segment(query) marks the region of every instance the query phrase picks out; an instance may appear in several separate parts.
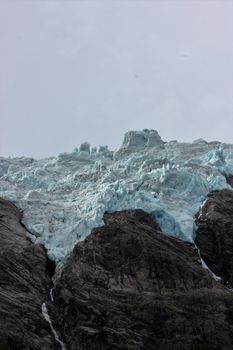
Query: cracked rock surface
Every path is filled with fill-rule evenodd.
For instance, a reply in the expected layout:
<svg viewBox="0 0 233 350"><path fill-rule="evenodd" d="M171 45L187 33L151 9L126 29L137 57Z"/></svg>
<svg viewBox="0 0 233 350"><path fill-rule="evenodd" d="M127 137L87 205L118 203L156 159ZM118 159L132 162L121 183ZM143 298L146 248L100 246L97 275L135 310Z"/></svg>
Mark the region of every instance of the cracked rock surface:
<svg viewBox="0 0 233 350"><path fill-rule="evenodd" d="M42 303L49 299L49 290L51 287L51 265L46 256L46 252L43 246L36 244L32 244L26 237L26 229L21 225L22 214L12 203L0 198L0 350L54 350L58 348L48 324L43 317L41 311L41 307Z"/></svg>
<svg viewBox="0 0 233 350"><path fill-rule="evenodd" d="M54 295L56 307L58 311L58 319L68 350L108 350L112 349L131 350L143 349L148 350L180 350L201 349L206 350L233 349L233 293L220 283L215 281L210 272L201 267L197 250L189 243L164 235L150 215L140 210L118 212L105 214L104 218L105 226L93 230L84 241L77 244L67 262L57 283Z"/></svg>
<svg viewBox="0 0 233 350"><path fill-rule="evenodd" d="M208 197L201 211L197 216L196 224L198 228L196 234L196 243L200 250L203 259L209 267L216 275L221 277L224 284L231 288L233 287L233 191L228 189L218 191L214 191L208 195Z"/></svg>
<svg viewBox="0 0 233 350"><path fill-rule="evenodd" d="M212 274L201 266L198 250L190 243L165 235L151 216L141 210L129 210L104 214L104 226L97 228L83 241L77 244L56 280L55 288L53 292L54 303L49 302L52 284L51 279L54 267L48 259L43 246L31 243L26 237L26 229L21 225L22 213L10 202L0 199L0 350L58 350L62 347L56 342L49 326L41 312L41 306L45 301L54 326L64 342L67 350L229 350L233 350L233 292L223 284L214 280ZM201 255L213 272L221 277L223 282L229 286L231 282L231 257L233 246L231 242L233 198L231 189L211 193L197 216L198 229L196 242L201 251Z"/></svg>

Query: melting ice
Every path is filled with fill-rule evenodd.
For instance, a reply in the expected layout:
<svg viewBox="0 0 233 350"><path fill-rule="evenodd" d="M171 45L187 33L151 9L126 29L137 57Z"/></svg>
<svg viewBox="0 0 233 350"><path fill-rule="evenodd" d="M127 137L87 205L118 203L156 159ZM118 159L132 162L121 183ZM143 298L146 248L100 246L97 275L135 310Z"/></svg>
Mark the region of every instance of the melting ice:
<svg viewBox="0 0 233 350"><path fill-rule="evenodd" d="M195 234L195 230L193 217L208 193L212 190L230 188L226 181L226 176L233 175L233 145L225 144L218 142L207 142L201 139L190 143L180 143L176 141L164 142L156 131L147 129L139 132L131 131L125 134L123 143L119 150L113 151L108 150L107 146L101 146L98 150L85 143L70 153L64 153L56 157L38 160L30 158L0 158L0 195L12 201L18 206L24 210L24 223L29 231L28 235L32 240L44 244L48 250L50 257L58 262L63 262L77 241L84 239L90 232L92 228L103 224L102 219L105 211L110 211L141 208L153 214L164 232L192 242Z"/></svg>

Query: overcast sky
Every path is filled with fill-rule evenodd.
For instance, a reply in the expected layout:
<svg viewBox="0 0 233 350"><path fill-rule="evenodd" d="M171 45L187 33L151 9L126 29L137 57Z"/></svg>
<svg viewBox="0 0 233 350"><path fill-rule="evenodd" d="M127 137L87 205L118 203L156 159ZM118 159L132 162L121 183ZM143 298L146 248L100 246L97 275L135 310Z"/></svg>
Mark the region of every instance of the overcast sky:
<svg viewBox="0 0 233 350"><path fill-rule="evenodd" d="M23 155L38 157L53 155L70 150L87 140L94 146L109 144L110 149L114 149L122 143L124 131L148 128L157 129L164 140L176 139L190 141L201 137L210 140L216 139L233 143L233 1L133 1L102 0L90 1L46 1L0 0L0 155L8 156Z"/></svg>

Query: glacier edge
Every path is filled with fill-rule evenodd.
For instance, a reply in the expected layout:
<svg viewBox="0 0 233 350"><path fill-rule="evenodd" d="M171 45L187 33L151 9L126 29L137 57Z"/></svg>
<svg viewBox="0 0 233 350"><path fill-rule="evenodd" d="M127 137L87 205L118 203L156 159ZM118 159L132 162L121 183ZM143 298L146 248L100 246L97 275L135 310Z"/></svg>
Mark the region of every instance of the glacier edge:
<svg viewBox="0 0 233 350"><path fill-rule="evenodd" d="M128 209L142 209L153 214L164 232L192 243L195 235L194 215L210 191L225 188L231 188L225 178L233 175L233 145L216 142L207 142L201 139L191 143L180 143L176 141L164 142L156 131L146 129L138 132L131 131L126 133L122 146L115 152L108 150L107 146L101 146L98 150L85 143L70 153L64 153L56 157L37 160L30 158L6 158L0 157L0 195L13 202L24 211L24 223L35 241L44 244L48 251L50 257L59 263L63 263L75 244L86 237L90 233L92 228L103 224L102 218L105 211L112 211Z"/></svg>

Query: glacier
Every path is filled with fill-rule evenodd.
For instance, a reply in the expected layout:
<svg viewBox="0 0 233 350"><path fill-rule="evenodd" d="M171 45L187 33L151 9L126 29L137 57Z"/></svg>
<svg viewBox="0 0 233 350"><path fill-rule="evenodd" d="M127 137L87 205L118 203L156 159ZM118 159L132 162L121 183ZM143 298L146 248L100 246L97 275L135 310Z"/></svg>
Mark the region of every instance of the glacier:
<svg viewBox="0 0 233 350"><path fill-rule="evenodd" d="M208 142L202 139L198 139L191 143L179 142L175 140L167 142L163 141L157 131L145 129L141 131L130 131L125 134L122 146L118 150L112 151L106 146L92 147L87 143L82 144L71 152L44 159L0 157L0 196L10 200L24 211L23 223L27 228L29 238L34 242L41 243L47 248L49 256L59 264L63 264L76 243L84 238L91 232L92 228L103 225L103 212L130 209L142 209L154 216L164 232L190 242L195 239L195 229L194 216L210 191L231 187L225 179L233 175L233 145L216 141Z"/></svg>

